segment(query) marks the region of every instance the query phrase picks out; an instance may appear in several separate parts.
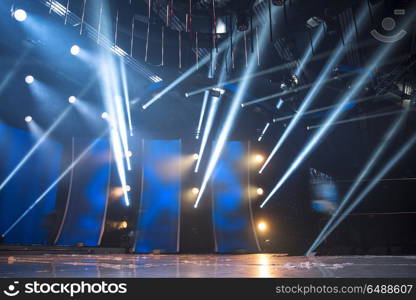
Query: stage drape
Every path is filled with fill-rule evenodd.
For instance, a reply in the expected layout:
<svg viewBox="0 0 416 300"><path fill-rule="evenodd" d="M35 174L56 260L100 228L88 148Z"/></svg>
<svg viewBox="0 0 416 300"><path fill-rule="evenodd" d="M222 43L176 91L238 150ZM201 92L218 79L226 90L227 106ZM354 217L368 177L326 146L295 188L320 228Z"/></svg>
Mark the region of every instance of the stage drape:
<svg viewBox="0 0 416 300"><path fill-rule="evenodd" d="M98 140L94 146L82 160L78 163L74 169L70 179L68 196L62 225L57 239L57 245L73 245L77 243L84 243L85 246L98 246L101 240L105 218L108 198L109 180L111 171L110 148L108 140ZM73 157L76 159L80 153L84 151L92 141L90 140L74 139L74 153Z"/></svg>
<svg viewBox="0 0 416 300"><path fill-rule="evenodd" d="M157 250L163 253L176 253L179 249L180 199L181 185L181 144L179 140L145 140L143 143L143 154L142 161L143 165L141 197L137 225L137 235L135 251L139 253L147 253Z"/></svg>
<svg viewBox="0 0 416 300"><path fill-rule="evenodd" d="M236 252L240 253L255 252L259 251L257 240L253 227L251 211L248 192L248 173L247 166L244 162L248 154L248 148L244 143L233 141L227 143L219 160L213 175L212 180L213 199L212 200L214 233L216 252L221 253L229 253Z"/></svg>

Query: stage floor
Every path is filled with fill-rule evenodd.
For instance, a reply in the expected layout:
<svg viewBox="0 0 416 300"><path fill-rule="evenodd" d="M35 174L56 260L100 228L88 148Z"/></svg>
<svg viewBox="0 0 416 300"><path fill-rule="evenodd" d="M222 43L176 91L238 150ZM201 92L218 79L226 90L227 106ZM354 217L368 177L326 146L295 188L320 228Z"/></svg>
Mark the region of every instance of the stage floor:
<svg viewBox="0 0 416 300"><path fill-rule="evenodd" d="M228 255L123 255L116 254L108 255L46 255L37 255L0 256L0 277L94 277L144 277L148 278L167 277L215 277L219 278L234 277L254 278L259 277L296 277L300 278L317 277L416 277L416 256L344 256L322 257L287 257L274 254Z"/></svg>

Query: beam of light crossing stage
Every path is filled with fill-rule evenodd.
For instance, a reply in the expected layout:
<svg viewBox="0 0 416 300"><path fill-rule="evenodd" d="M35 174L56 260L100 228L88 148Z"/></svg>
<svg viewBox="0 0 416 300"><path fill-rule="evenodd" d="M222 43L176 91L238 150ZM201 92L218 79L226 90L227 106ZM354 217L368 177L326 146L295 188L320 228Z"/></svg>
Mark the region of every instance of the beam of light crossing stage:
<svg viewBox="0 0 416 300"><path fill-rule="evenodd" d="M98 141L104 134L92 143L79 155L77 159L73 161L69 167L57 178L54 181L33 203L2 235L3 237L5 236L18 225L23 218L40 202L41 202L48 193L72 170L89 152L95 145Z"/></svg>
<svg viewBox="0 0 416 300"><path fill-rule="evenodd" d="M258 142L260 142L263 138L270 126L270 122L267 122L259 137L258 138Z"/></svg>
<svg viewBox="0 0 416 300"><path fill-rule="evenodd" d="M133 130L131 114L130 102L130 98L129 94L126 70L124 61L120 58L120 68L122 84L124 94L125 106L125 107L127 114L129 128L129 132L131 137L133 136Z"/></svg>
<svg viewBox="0 0 416 300"><path fill-rule="evenodd" d="M264 201L260 206L262 208L274 195L305 159L317 145L327 132L331 124L339 118L343 111L343 107L356 95L368 80L369 76L384 58L391 49L391 45L385 45L382 49L372 60L368 66L367 73L361 74L357 80L352 85L352 89L346 92L338 103L337 107L328 117L323 125L310 140L295 160Z"/></svg>
<svg viewBox="0 0 416 300"><path fill-rule="evenodd" d="M309 254L313 252L327 236L329 236L348 215L361 203L364 199L375 187L382 179L399 161L416 143L416 135L413 135L402 147L386 165L368 185L357 197L355 201L349 206L329 229L325 233L319 241L314 246L309 249L307 253Z"/></svg>
<svg viewBox="0 0 416 300"><path fill-rule="evenodd" d="M392 115L397 114L402 112L402 110L395 110L397 111L392 111L380 113L352 118L339 121L333 123L329 126L333 126L340 125L350 123L364 120L368 120ZM317 125L307 126L307 130L311 130L319 128L323 126L325 124L319 124Z"/></svg>
<svg viewBox="0 0 416 300"><path fill-rule="evenodd" d="M297 78L299 78L308 62L309 62L311 57L313 54L313 49L316 49L319 45L322 40L324 36L325 31L324 28L324 24L322 23L312 39L312 43L308 48L294 74Z"/></svg>
<svg viewBox="0 0 416 300"><path fill-rule="evenodd" d="M351 101L351 103L350 104L345 106L345 108L352 107L350 106L355 106L356 104L364 102L375 99L376 98L383 98L387 99L389 97L383 96L368 96L370 97L366 97ZM304 113L303 116L313 114L335 108L337 107L337 104L333 105L332 105L310 110ZM274 124L275 123L283 121L290 119L297 115L295 114L291 114L293 115L288 115L286 116L273 119Z"/></svg>
<svg viewBox="0 0 416 300"><path fill-rule="evenodd" d="M124 201L126 206L130 206L130 202L127 191L127 181L126 168L131 171L130 152L128 144L127 121L126 123L125 111L129 108L124 106L124 102L122 98L122 90L120 80L120 68L116 67L115 57L107 51L103 51L99 58L99 66L102 80L100 80L101 86L101 91L103 98L106 111L108 114L107 122L108 122L111 146L115 159L118 176L124 192ZM108 6L103 10L106 12L103 16L103 28L111 29L112 19L110 16ZM117 45L113 45L113 52L120 50ZM105 35L110 36L113 35L108 29ZM118 56L125 56L121 51Z"/></svg>
<svg viewBox="0 0 416 300"><path fill-rule="evenodd" d="M326 224L312 245L307 252L308 256L320 243L322 238L328 229L332 224L349 201L353 195L359 187L363 181L373 169L378 161L381 157L395 136L402 126L407 116L408 109L405 109L402 113L397 120L394 121L392 125L384 136L379 145L378 145L363 169L355 180L353 184L349 189L338 207Z"/></svg>
<svg viewBox="0 0 416 300"><path fill-rule="evenodd" d="M330 59L326 64L323 70L314 84L313 88L309 92L301 105L298 109L295 116L291 121L278 141L268 157L259 171L259 174L262 174L265 169L269 164L283 144L287 139L293 131L303 115L305 113L324 86L323 82L324 83L333 71L336 66L343 57L346 52L347 48L344 44L350 42L354 34L354 30L353 26L349 30L344 42L340 42ZM360 25L364 18L365 14L362 11L358 21ZM308 52L305 56L307 58L308 56Z"/></svg>
<svg viewBox="0 0 416 300"><path fill-rule="evenodd" d="M247 77L240 85L233 99L228 113L227 114L223 127L214 145L214 148L208 163L207 169L204 175L200 190L193 208L197 208L218 161L228 138L231 133L234 123L236 119L244 96L249 86L250 81ZM262 50L267 39L269 30L264 26L261 30L259 38L259 48ZM252 73L255 69L257 65L257 60L255 55L251 56L251 57L247 67L245 71L247 75L248 74ZM275 6L273 8L273 15L276 15L276 11L282 11Z"/></svg>
<svg viewBox="0 0 416 300"><path fill-rule="evenodd" d="M297 93L315 86L315 83L310 83L293 89L280 92L266 96L246 102L241 104L241 107L245 107L263 102L270 100L274 100L277 98L286 96L292 94ZM342 79L349 77L356 74L349 73L347 73L342 75L333 77L325 80L321 82L321 84L325 84Z"/></svg>
<svg viewBox="0 0 416 300"><path fill-rule="evenodd" d="M204 121L205 112L209 95L209 91L205 91L200 116L195 138L198 140L199 139L202 127L203 119Z"/></svg>
<svg viewBox="0 0 416 300"><path fill-rule="evenodd" d="M201 67L208 63L210 60L210 55L207 55L201 59L198 64L196 64L190 68L183 74L178 78L175 80L168 86L160 92L157 94L150 100L141 107L145 110L154 103L173 89L190 76L195 72ZM228 45L228 41L224 41L218 48L218 52L217 55L218 55L227 49ZM242 38L243 34L239 32L235 37L235 42L237 42ZM205 88L204 91L206 90Z"/></svg>
<svg viewBox="0 0 416 300"><path fill-rule="evenodd" d="M13 71L8 72L7 74L1 82L0 85L0 95L2 94L3 90L7 87L10 82L18 72L28 56L32 49L31 47L27 48L26 48L22 55L21 55L11 69Z"/></svg>
<svg viewBox="0 0 416 300"><path fill-rule="evenodd" d="M222 95L220 93L219 97L209 96L210 92L206 91L207 94L208 92L208 97L210 97L210 107L205 126L198 156L198 158L194 171L196 173L198 173L199 169L206 147L212 128L218 107ZM226 75L226 71L225 62L221 68L221 72L218 81L219 83L223 81Z"/></svg>
<svg viewBox="0 0 416 300"><path fill-rule="evenodd" d="M68 114L71 110L72 108L71 106L67 108L66 108L64 112L58 117L50 127L44 134L43 136L39 138L35 144L12 171L3 181L0 185L0 192L8 183L16 174L22 167L32 156L36 151L46 140L50 135L62 121Z"/></svg>

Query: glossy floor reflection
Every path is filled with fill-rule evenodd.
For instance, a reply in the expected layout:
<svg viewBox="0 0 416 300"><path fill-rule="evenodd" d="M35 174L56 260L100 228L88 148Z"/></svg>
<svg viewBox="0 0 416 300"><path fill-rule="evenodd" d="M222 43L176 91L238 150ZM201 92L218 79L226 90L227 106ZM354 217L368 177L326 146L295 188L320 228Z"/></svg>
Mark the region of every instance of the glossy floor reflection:
<svg viewBox="0 0 416 300"><path fill-rule="evenodd" d="M227 255L73 255L46 255L37 255L0 256L0 277L154 277L302 277L416 277L416 256L344 256L322 257L284 257L273 254Z"/></svg>

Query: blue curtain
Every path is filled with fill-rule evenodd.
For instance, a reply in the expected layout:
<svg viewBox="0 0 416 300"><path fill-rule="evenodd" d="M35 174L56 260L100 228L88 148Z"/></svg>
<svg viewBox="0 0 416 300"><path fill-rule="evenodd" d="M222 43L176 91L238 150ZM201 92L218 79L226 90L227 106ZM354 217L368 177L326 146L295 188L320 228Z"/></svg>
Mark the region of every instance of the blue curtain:
<svg viewBox="0 0 416 300"><path fill-rule="evenodd" d="M247 196L247 170L244 166L244 161L247 155L247 151L245 145L240 142L228 142L225 147L214 172L212 180L213 198L213 220L216 248L216 252L222 253L237 252L256 252L259 250L257 246L256 238L253 231L252 222L249 206L249 200Z"/></svg>
<svg viewBox="0 0 416 300"><path fill-rule="evenodd" d="M77 165L74 169L72 187L70 194L68 209L64 221L61 233L56 244L69 246L81 242L86 246L98 246L100 242L101 234L105 219L105 214L107 203L109 178L111 166L110 157L110 149L108 140L99 140L85 157ZM92 142L91 140L75 139L75 159Z"/></svg>
<svg viewBox="0 0 416 300"><path fill-rule="evenodd" d="M143 182L141 200L137 226L137 238L135 251L139 253L148 253L154 250L159 250L166 253L174 253L178 251L179 220L180 206L181 174L180 162L181 152L181 143L177 140L148 140L143 142Z"/></svg>
<svg viewBox="0 0 416 300"><path fill-rule="evenodd" d="M59 176L60 170L62 151L62 146L58 143L54 142L50 140L46 140L0 192L0 234L4 233L32 204L53 182ZM12 244L47 244L54 219L56 196L56 186L27 214L17 226L6 235L5 242ZM0 151L1 155L0 164L0 182L3 182L30 150L36 142L36 138L30 133L0 123Z"/></svg>

